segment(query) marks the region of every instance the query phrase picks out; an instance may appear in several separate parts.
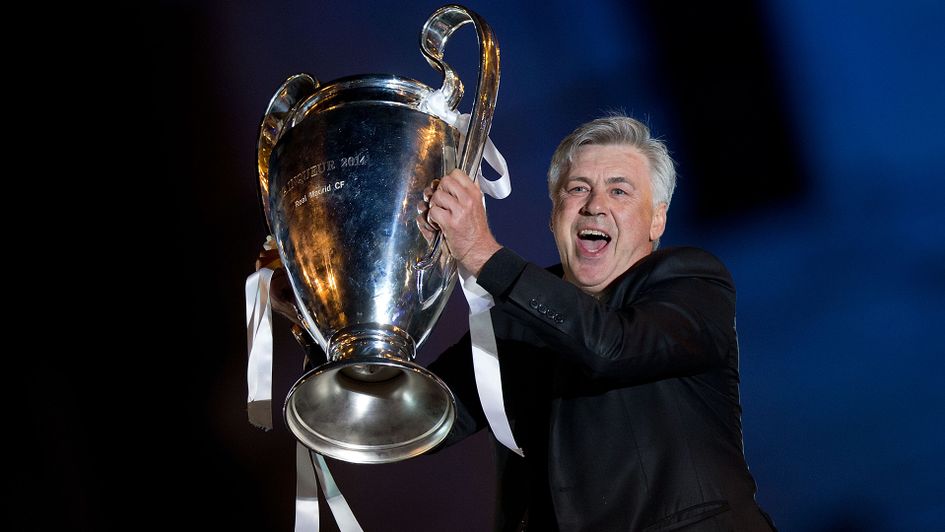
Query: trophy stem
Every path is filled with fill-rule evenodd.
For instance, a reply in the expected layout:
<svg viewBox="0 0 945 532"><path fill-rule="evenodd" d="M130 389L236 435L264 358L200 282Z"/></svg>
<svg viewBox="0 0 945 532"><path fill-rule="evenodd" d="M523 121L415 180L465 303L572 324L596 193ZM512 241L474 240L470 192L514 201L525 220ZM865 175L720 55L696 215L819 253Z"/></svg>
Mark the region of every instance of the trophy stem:
<svg viewBox="0 0 945 532"><path fill-rule="evenodd" d="M412 361L415 357L416 351L415 342L407 333L398 328L388 325L367 323L348 327L339 331L329 340L328 357L330 361L349 360L364 360L366 363L349 365L341 370L344 375L363 382L379 382L392 379L401 373L396 367L376 362L390 360Z"/></svg>

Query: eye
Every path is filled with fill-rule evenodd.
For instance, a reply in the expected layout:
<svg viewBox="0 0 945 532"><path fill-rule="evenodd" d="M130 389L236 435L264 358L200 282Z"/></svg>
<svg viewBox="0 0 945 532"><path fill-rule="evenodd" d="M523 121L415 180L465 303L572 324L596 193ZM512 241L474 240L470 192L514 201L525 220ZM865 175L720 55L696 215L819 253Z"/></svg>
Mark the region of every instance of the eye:
<svg viewBox="0 0 945 532"><path fill-rule="evenodd" d="M574 185L569 187L568 190L569 193L581 193L586 192L590 189L585 185L579 185Z"/></svg>
<svg viewBox="0 0 945 532"><path fill-rule="evenodd" d="M616 189L612 189L611 193L614 195L625 195L629 194L626 190L618 188L614 188Z"/></svg>

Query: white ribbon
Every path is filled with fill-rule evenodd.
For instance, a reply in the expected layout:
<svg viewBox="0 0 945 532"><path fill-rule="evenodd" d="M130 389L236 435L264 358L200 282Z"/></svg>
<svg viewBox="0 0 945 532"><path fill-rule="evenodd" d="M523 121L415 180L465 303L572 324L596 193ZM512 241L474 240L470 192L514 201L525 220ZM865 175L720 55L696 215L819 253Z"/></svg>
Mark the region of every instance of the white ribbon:
<svg viewBox="0 0 945 532"><path fill-rule="evenodd" d="M248 410L249 421L255 426L268 430L272 430L271 398L273 357L272 322L272 313L270 297L270 285L274 271L268 268L262 268L249 276L245 284L247 335L249 357L247 366Z"/></svg>
<svg viewBox="0 0 945 532"><path fill-rule="evenodd" d="M319 530L318 488L311 455L309 449L297 441L296 458L296 491L294 532L315 532Z"/></svg>
<svg viewBox="0 0 945 532"><path fill-rule="evenodd" d="M461 267L457 270L461 278L463 291L470 308L469 324L475 377L481 404L487 420L494 435L499 442L520 456L524 456L524 452L515 441L505 409L496 339L492 323L490 310L495 304L491 295L476 282L476 277Z"/></svg>
<svg viewBox="0 0 945 532"><path fill-rule="evenodd" d="M320 483L330 510L341 532L364 532L354 516L346 500L338 488L322 455L312 452L301 443L297 443L296 459L297 473L297 487L295 525L294 532L317 532L319 527L318 490L317 484Z"/></svg>
<svg viewBox="0 0 945 532"><path fill-rule="evenodd" d="M482 407L492 431L498 441L517 454L524 456L522 449L515 442L505 410L495 335L491 319L490 310L495 304L490 294L476 283L476 278L464 269L459 268L463 291L470 308L469 322L475 378ZM482 191L496 199L503 199L511 193L510 179L506 160L497 149L491 139L487 138L482 158L501 175L497 180L487 180L479 167L476 172L479 186ZM465 134L469 129L470 114L460 114L449 106L441 89L429 94L420 104L420 110L439 117Z"/></svg>
<svg viewBox="0 0 945 532"><path fill-rule="evenodd" d="M269 268L261 268L248 277L245 286L248 352L249 356L247 369L248 411L250 422L260 428L272 430L271 400L273 356L272 309L270 296L271 280L275 271ZM317 532L319 528L318 487L320 482L328 505L341 532L363 532L346 501L337 486L323 457L297 442L296 457L296 483L295 532ZM270 235L263 247L269 250L275 249L274 241Z"/></svg>
<svg viewBox="0 0 945 532"><path fill-rule="evenodd" d="M323 456L317 453L311 453L315 459L315 472L322 487L323 494L339 528L340 532L364 532L353 514L346 500L337 486L330 472Z"/></svg>

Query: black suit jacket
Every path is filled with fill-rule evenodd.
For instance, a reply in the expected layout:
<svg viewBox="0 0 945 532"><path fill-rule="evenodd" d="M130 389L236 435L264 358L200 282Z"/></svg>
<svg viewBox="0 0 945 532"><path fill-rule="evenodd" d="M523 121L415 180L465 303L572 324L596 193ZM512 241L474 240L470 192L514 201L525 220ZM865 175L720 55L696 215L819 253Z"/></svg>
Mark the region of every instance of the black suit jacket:
<svg viewBox="0 0 945 532"><path fill-rule="evenodd" d="M738 348L735 327L735 290L728 270L710 254L694 248L663 249L646 256L615 281L598 300L562 279L559 269L546 272L504 248L485 265L477 280L497 301L491 315L498 342L506 406L517 442L524 448L525 459L499 448L499 499L497 529L518 530L526 520L528 531L585 531L724 530L757 531L774 529L754 500L755 486L743 456L738 383ZM432 364L431 369L447 381L460 403L458 420L446 443L451 444L486 426L475 387L467 337Z"/></svg>

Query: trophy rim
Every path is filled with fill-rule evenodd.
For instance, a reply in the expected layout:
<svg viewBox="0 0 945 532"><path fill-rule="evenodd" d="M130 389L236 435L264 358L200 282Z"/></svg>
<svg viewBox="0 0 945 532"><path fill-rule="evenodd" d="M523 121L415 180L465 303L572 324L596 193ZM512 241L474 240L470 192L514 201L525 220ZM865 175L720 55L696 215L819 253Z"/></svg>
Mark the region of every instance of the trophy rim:
<svg viewBox="0 0 945 532"><path fill-rule="evenodd" d="M283 417L290 432L306 447L323 455L351 463L372 464L394 463L419 456L438 446L447 436L456 421L456 398L445 382L429 370L409 361L394 358L366 357L350 357L326 363L310 370L300 377L287 394L283 408ZM359 444L347 442L303 428L293 400L299 390L312 384L315 379L329 378L346 367L367 364L397 368L439 391L446 404L443 414L432 424L430 429L408 439L386 444Z"/></svg>
<svg viewBox="0 0 945 532"><path fill-rule="evenodd" d="M348 105L363 105L367 104L401 106L420 112L441 120L442 117L421 108L421 102L437 90L424 83L409 77L390 74L359 74L340 78L322 83L317 90L299 104L286 128L290 129L296 127L311 113L316 111L326 111ZM358 91L367 94L371 91L377 91L377 95L347 100L343 96ZM447 124L450 128L455 129L451 124Z"/></svg>

